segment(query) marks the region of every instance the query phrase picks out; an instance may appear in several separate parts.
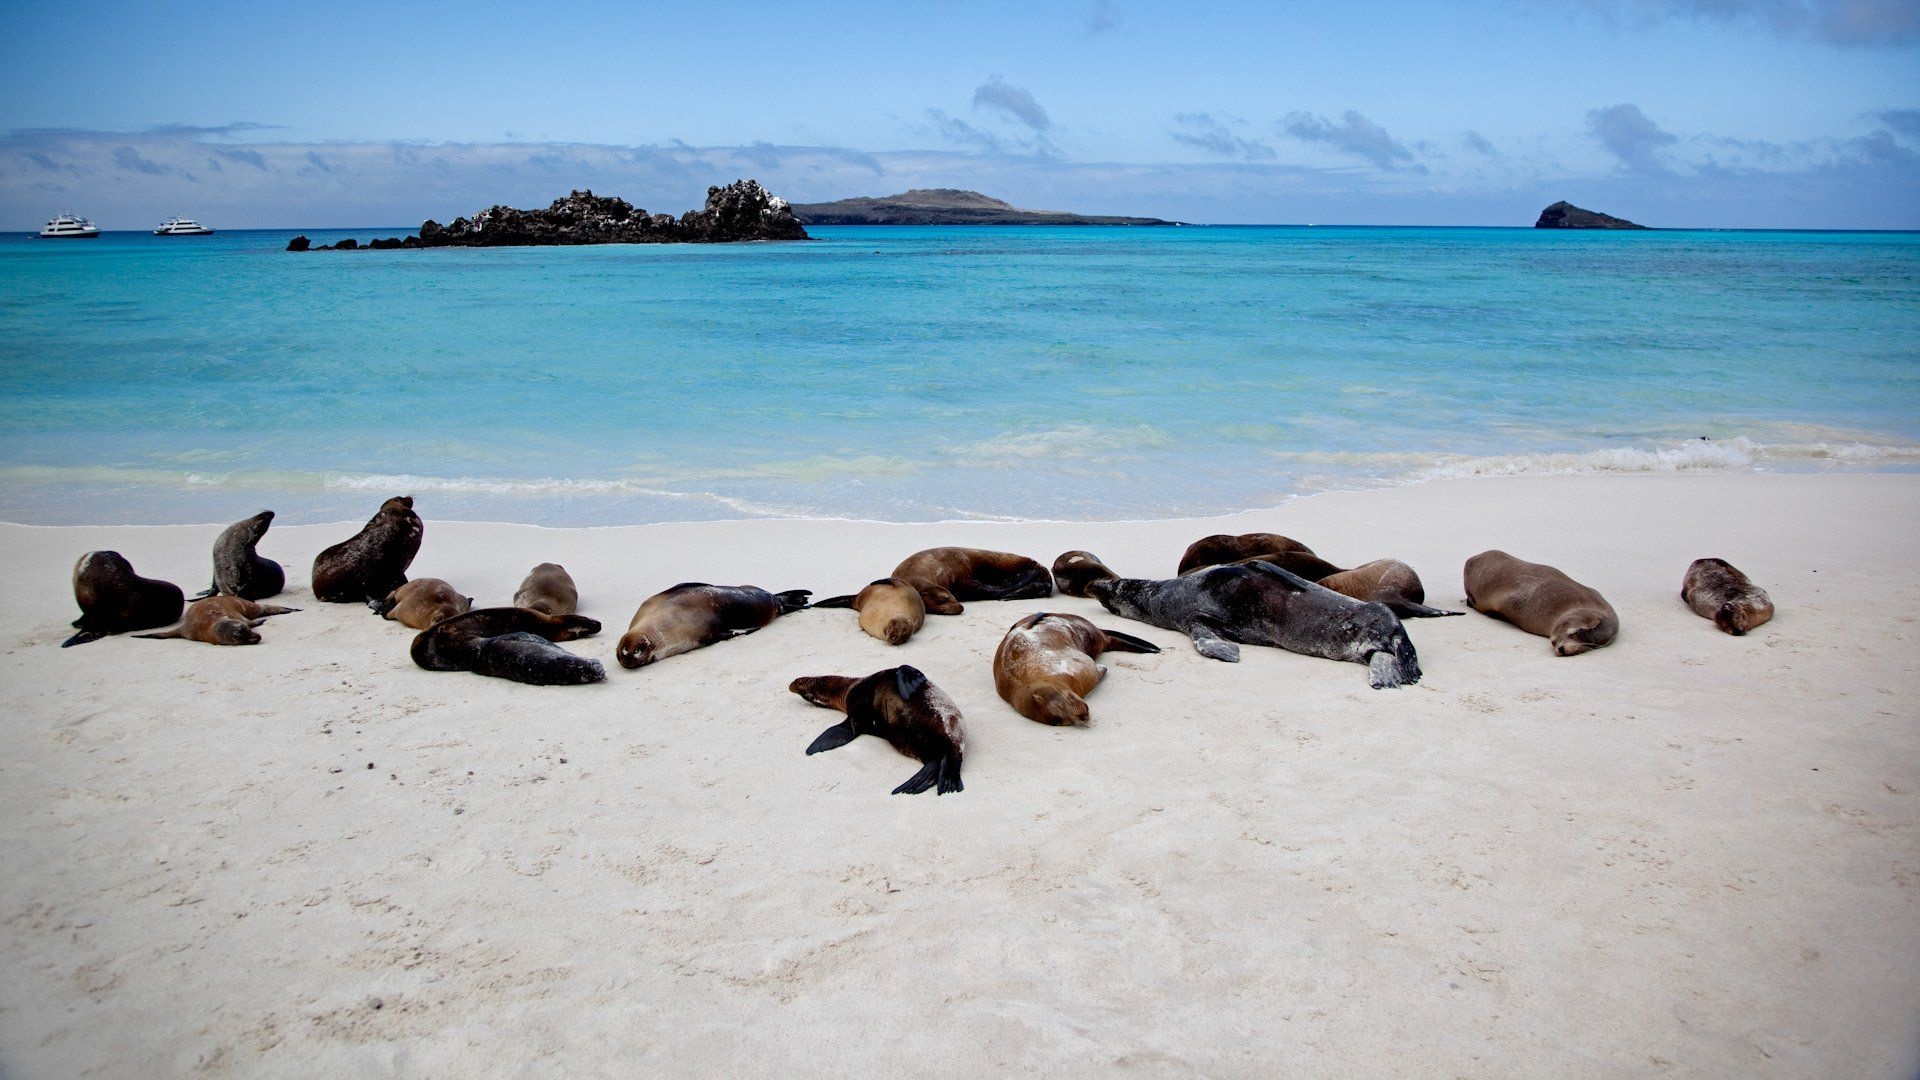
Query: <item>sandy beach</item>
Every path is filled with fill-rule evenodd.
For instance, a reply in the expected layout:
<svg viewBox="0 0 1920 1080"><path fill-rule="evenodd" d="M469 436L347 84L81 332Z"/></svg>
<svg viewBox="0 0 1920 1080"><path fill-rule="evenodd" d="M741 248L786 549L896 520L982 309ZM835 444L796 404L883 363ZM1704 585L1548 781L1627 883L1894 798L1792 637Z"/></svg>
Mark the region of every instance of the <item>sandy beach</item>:
<svg viewBox="0 0 1920 1080"><path fill-rule="evenodd" d="M535 562L563 562L604 634L569 646L608 664L608 683L545 689L414 667L408 630L358 607L313 602L311 558L361 523L273 528L260 551L288 567L290 606L250 649L117 637L68 650L71 563L85 550L118 549L144 574L202 589L219 527L0 527L6 602L0 616L0 1076L919 1075L1912 1077L1920 1063L1920 475L1717 473L1472 479L1318 497L1236 518L1104 524L895 524L759 521L573 530L442 522L424 497L425 543L412 569L500 605ZM612 664L613 643L642 598L685 579L850 593L918 548L959 543L1052 558L1085 547L1125 575L1169 577L1185 544L1209 532L1258 530L1296 536L1339 563L1393 555L1420 570L1433 605L1462 607L1461 563L1489 546L1559 566L1609 597L1623 621L1614 646L1574 658L1483 614L1408 623L1426 676L1416 687L1372 691L1362 667L1251 647L1237 666L1203 659L1178 634L1117 619L1084 598L970 604L897 649L862 635L849 611L803 611L753 635L632 672ZM871 737L811 758L801 751L834 717L786 692L795 675L867 672L914 663L963 708L970 735L962 794L889 796L918 765ZM1072 611L1160 643L1160 655L1110 655L1088 729L1050 729L1019 717L995 695L989 661L1008 624L1032 610ZM1746 638L1724 636L1678 601L1682 572L1699 556L1726 557L1772 593L1778 617Z"/></svg>

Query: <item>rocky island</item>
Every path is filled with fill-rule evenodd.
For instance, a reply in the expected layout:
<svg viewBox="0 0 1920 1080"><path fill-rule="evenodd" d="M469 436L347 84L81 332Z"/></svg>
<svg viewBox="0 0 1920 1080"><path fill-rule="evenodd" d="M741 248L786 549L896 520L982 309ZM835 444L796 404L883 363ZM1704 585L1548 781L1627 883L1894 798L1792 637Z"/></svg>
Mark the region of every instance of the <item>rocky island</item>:
<svg viewBox="0 0 1920 1080"><path fill-rule="evenodd" d="M1543 210L1533 227L1544 229L1590 229L1643 230L1649 228L1624 219L1574 206L1563 200L1554 203Z"/></svg>
<svg viewBox="0 0 1920 1080"><path fill-rule="evenodd" d="M1020 209L1002 200L971 191L956 189L914 189L891 196L850 198L828 203L796 204L792 208L795 217L804 225L949 225L977 224L1002 225L1120 225L1161 226L1176 224L1156 218L1079 215L1069 212Z"/></svg>

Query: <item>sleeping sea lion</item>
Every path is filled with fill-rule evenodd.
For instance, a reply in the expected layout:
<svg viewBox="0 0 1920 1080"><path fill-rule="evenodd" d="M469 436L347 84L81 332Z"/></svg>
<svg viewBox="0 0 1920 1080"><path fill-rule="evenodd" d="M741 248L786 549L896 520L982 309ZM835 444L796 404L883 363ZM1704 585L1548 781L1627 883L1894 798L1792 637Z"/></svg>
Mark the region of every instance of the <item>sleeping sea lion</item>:
<svg viewBox="0 0 1920 1080"><path fill-rule="evenodd" d="M963 612L963 600L1002 600L1050 597L1053 579L1045 567L1031 559L1010 553L962 547L940 547L920 551L901 561L891 576L910 583L919 590L928 613L953 616Z"/></svg>
<svg viewBox="0 0 1920 1080"><path fill-rule="evenodd" d="M998 647L993 662L994 682L999 695L1024 717L1053 726L1086 725L1091 718L1084 696L1103 680L1108 670L1094 662L1105 651L1159 653L1159 647L1138 637L1098 627L1084 617L1040 611L1014 623Z"/></svg>
<svg viewBox="0 0 1920 1080"><path fill-rule="evenodd" d="M254 629L267 617L294 612L300 609L266 605L235 595L216 594L196 600L187 607L179 627L167 632L134 635L146 639L189 639L217 645L256 645L263 639Z"/></svg>
<svg viewBox="0 0 1920 1080"><path fill-rule="evenodd" d="M547 562L535 566L522 582L514 596L514 606L558 616L570 615L577 612L578 590L572 578L563 567L555 563Z"/></svg>
<svg viewBox="0 0 1920 1080"><path fill-rule="evenodd" d="M903 666L880 671L863 679L841 676L808 676L795 679L788 689L817 706L845 712L847 720L823 731L805 751L810 755L841 746L862 734L872 734L887 740L895 749L924 763L923 767L891 793L918 794L933 786L938 794L962 791L961 769L965 742L961 713L953 701L914 667Z"/></svg>
<svg viewBox="0 0 1920 1080"><path fill-rule="evenodd" d="M1055 560L1051 571L1056 589L1062 596L1085 597L1089 595L1087 588L1094 581L1115 579L1119 576L1097 557L1086 551L1077 550L1064 553Z"/></svg>
<svg viewBox="0 0 1920 1080"><path fill-rule="evenodd" d="M424 527L413 508L413 498L409 496L389 498L356 536L323 550L315 559L311 581L316 598L328 602L363 602L380 600L407 581L406 571L420 548Z"/></svg>
<svg viewBox="0 0 1920 1080"><path fill-rule="evenodd" d="M815 602L810 606L816 608L832 608L849 607L859 613L859 625L864 632L891 645L902 645L925 625L926 608L918 590L899 578L884 578L872 582L857 594L832 597Z"/></svg>
<svg viewBox="0 0 1920 1080"><path fill-rule="evenodd" d="M701 583L681 583L643 601L617 647L616 658L623 667L634 669L717 642L758 631L779 616L806 608L810 590L791 590L775 594L754 586L725 587Z"/></svg>
<svg viewBox="0 0 1920 1080"><path fill-rule="evenodd" d="M1183 552L1176 575L1184 575L1195 569L1238 562L1259 555L1287 552L1297 552L1311 557L1315 554L1307 545L1288 537L1272 533L1214 534L1194 542ZM1292 566L1285 567L1302 576L1311 576Z"/></svg>
<svg viewBox="0 0 1920 1080"><path fill-rule="evenodd" d="M1490 550L1469 558L1463 571L1467 605L1488 615L1510 622L1526 632L1549 638L1557 655L1570 656L1602 647L1614 641L1620 625L1615 611L1599 592L1580 583L1555 567L1521 560L1503 551Z"/></svg>
<svg viewBox="0 0 1920 1080"><path fill-rule="evenodd" d="M1740 636L1770 620L1775 611L1767 592L1754 584L1745 574L1720 558L1702 558L1691 563L1683 580L1681 597L1695 613L1712 620L1719 629L1731 635Z"/></svg>
<svg viewBox="0 0 1920 1080"><path fill-rule="evenodd" d="M383 617L417 630L423 630L446 618L472 610L473 598L463 595L441 578L421 578L407 582L377 601L369 601L370 608Z"/></svg>
<svg viewBox="0 0 1920 1080"><path fill-rule="evenodd" d="M233 595L249 600L260 600L277 594L284 588L285 575L280 563L258 556L255 549L275 516L273 511L263 511L224 529L215 542L212 553L214 574L210 589L199 595L203 597L219 594Z"/></svg>
<svg viewBox="0 0 1920 1080"><path fill-rule="evenodd" d="M1379 559L1317 579L1317 584L1358 600L1383 602L1401 618L1460 616L1466 613L1424 605L1424 587L1416 572L1406 563L1391 559Z"/></svg>
<svg viewBox="0 0 1920 1080"><path fill-rule="evenodd" d="M1416 654L1399 618L1384 604L1359 601L1329 590L1275 565L1258 561L1240 565L1217 566L1168 580L1118 579L1094 583L1090 593L1114 613L1189 634L1201 655L1233 663L1240 658L1236 642L1274 646L1302 654L1368 665L1372 687L1388 688L1417 682L1421 676Z"/></svg>
<svg viewBox="0 0 1920 1080"><path fill-rule="evenodd" d="M82 615L70 624L80 631L61 643L64 648L110 635L165 626L180 620L185 601L183 591L173 583L139 576L127 559L114 550L84 553L75 564L72 576L74 595Z"/></svg>
<svg viewBox="0 0 1920 1080"><path fill-rule="evenodd" d="M554 616L521 608L501 607L472 610L440 621L416 636L411 647L411 657L420 668L437 671L464 671L536 685L568 685L604 682L606 672L598 660L582 657L561 648L553 643L591 636L602 629L598 621L578 615Z"/></svg>

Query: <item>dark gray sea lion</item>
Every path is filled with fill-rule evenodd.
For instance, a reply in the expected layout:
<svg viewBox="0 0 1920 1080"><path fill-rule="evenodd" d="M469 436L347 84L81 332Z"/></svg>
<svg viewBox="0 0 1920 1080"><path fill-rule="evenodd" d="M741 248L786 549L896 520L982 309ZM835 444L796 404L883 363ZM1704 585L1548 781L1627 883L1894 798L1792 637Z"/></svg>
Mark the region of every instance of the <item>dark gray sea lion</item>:
<svg viewBox="0 0 1920 1080"><path fill-rule="evenodd" d="M965 740L961 714L956 704L914 667L903 666L880 671L863 679L834 675L798 677L789 689L814 705L845 712L847 719L821 733L805 751L809 755L840 747L863 733L884 738L900 752L924 763L922 768L891 793L917 794L934 787L937 794L962 791L961 769Z"/></svg>
<svg viewBox="0 0 1920 1080"><path fill-rule="evenodd" d="M993 663L995 687L1000 696L1024 717L1053 726L1086 725L1091 718L1085 698L1104 678L1108 670L1094 661L1105 651L1159 653L1159 646L1135 636L1098 627L1084 617L1040 611L1015 622L997 648Z"/></svg>
<svg viewBox="0 0 1920 1080"><path fill-rule="evenodd" d="M915 587L897 578L884 578L872 582L858 593L827 598L813 603L813 608L833 608L848 607L858 612L860 626L864 632L891 645L902 645L925 625L926 609L919 592Z"/></svg>
<svg viewBox="0 0 1920 1080"><path fill-rule="evenodd" d="M443 619L472 610L473 598L463 595L447 582L438 578L421 578L408 581L378 601L371 601L369 606L384 618L417 630L425 630Z"/></svg>
<svg viewBox="0 0 1920 1080"><path fill-rule="evenodd" d="M356 536L323 550L313 562L312 585L316 598L328 602L364 602L380 600L407 581L406 571L420 548L424 527L413 508L413 498L409 496L389 498Z"/></svg>
<svg viewBox="0 0 1920 1080"><path fill-rule="evenodd" d="M607 677L600 661L576 655L553 643L596 635L602 627L598 621L578 615L554 616L521 608L501 607L472 610L443 620L414 637L410 656L420 668L438 671L464 671L536 685L572 685L602 682Z"/></svg>
<svg viewBox="0 0 1920 1080"><path fill-rule="evenodd" d="M530 571L514 595L514 606L558 616L576 614L578 603L578 591L574 581L565 569L559 564L549 562L539 564Z"/></svg>
<svg viewBox="0 0 1920 1080"><path fill-rule="evenodd" d="M1031 559L1010 553L962 547L938 547L917 552L901 562L890 576L911 583L920 593L929 614L956 615L963 611L962 600L1002 600L1050 597L1053 581L1046 567Z"/></svg>
<svg viewBox="0 0 1920 1080"><path fill-rule="evenodd" d="M1368 665L1374 688L1388 688L1417 682L1421 676L1416 654L1399 618L1385 605L1343 596L1269 563L1253 562L1242 565L1218 566L1168 580L1118 579L1094 583L1090 594L1116 614L1189 634L1200 654L1232 663L1239 659L1238 643L1273 646L1302 654Z"/></svg>
<svg viewBox="0 0 1920 1080"><path fill-rule="evenodd" d="M266 605L235 595L217 594L196 600L188 606L179 626L169 632L134 635L141 638L156 639L187 639L218 645L250 645L259 643L262 639L255 629L268 617L295 612L296 608Z"/></svg>
<svg viewBox="0 0 1920 1080"><path fill-rule="evenodd" d="M1490 550L1469 558L1463 571L1467 604L1476 610L1511 623L1529 633L1549 638L1557 655L1569 656L1600 648L1614 641L1620 625L1615 611L1599 592L1578 582L1553 566L1524 561L1503 551Z"/></svg>
<svg viewBox="0 0 1920 1080"><path fill-rule="evenodd" d="M634 669L717 642L758 631L780 616L806 608L810 590L791 590L775 594L754 586L719 586L703 583L682 583L644 600L618 644L615 657L623 667Z"/></svg>
<svg viewBox="0 0 1920 1080"><path fill-rule="evenodd" d="M231 525L220 534L213 547L213 579L211 588L199 595L203 597L219 594L237 596L247 600L260 600L277 594L284 588L285 574L279 563L257 555L256 548L275 516L273 511L264 511Z"/></svg>
<svg viewBox="0 0 1920 1080"><path fill-rule="evenodd" d="M1770 620L1774 613L1774 607L1766 591L1757 586L1742 572L1724 560L1716 558L1704 558L1693 561L1683 580L1681 598L1696 613L1713 621L1721 631L1739 637Z"/></svg>
<svg viewBox="0 0 1920 1080"><path fill-rule="evenodd" d="M1246 534L1214 534L1196 541L1185 550L1179 563L1177 574L1184 575L1196 569L1239 562L1256 556L1293 552L1308 558L1294 565L1280 563L1283 567L1311 580L1320 575L1311 572L1316 560L1313 550L1303 543L1283 535L1271 533L1250 533ZM1337 572L1338 568L1327 562L1327 573Z"/></svg>
<svg viewBox="0 0 1920 1080"><path fill-rule="evenodd" d="M1391 559L1380 559L1318 578L1317 583L1336 592L1360 600L1384 603L1401 618L1463 616L1464 612L1436 608L1424 604L1424 587L1416 572L1406 563Z"/></svg>
<svg viewBox="0 0 1920 1080"><path fill-rule="evenodd" d="M135 572L130 562L116 551L97 551L84 554L76 563L72 576L74 595L82 615L70 625L80 630L61 644L66 648L110 635L167 626L179 620L185 603L184 591L170 582L142 577Z"/></svg>
<svg viewBox="0 0 1920 1080"><path fill-rule="evenodd" d="M1062 595L1077 597L1088 597L1088 588L1094 581L1115 579L1119 576L1102 562L1098 557L1087 551L1077 550L1064 553L1055 560L1051 571L1056 589Z"/></svg>

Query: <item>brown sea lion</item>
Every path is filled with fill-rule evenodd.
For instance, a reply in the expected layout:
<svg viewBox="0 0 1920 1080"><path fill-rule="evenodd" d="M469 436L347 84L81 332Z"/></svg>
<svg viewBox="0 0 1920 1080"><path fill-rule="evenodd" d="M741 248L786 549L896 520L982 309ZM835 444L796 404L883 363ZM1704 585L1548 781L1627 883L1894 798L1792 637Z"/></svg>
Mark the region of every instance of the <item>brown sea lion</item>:
<svg viewBox="0 0 1920 1080"><path fill-rule="evenodd" d="M257 645L262 639L255 629L267 617L299 611L295 608L266 605L235 595L217 594L196 600L188 606L179 626L169 632L134 635L146 639L187 639L218 645Z"/></svg>
<svg viewBox="0 0 1920 1080"><path fill-rule="evenodd" d="M941 547L924 550L905 558L890 576L908 582L920 591L926 609L930 614L957 615L963 611L963 600L1002 600L1050 597L1053 581L1047 569L1032 559L1009 553L962 547Z"/></svg>
<svg viewBox="0 0 1920 1080"><path fill-rule="evenodd" d="M1476 610L1510 622L1529 633L1549 638L1557 655L1570 656L1602 647L1613 641L1620 627L1615 611L1599 592L1578 582L1554 567L1522 560L1503 551L1490 550L1469 558L1463 571L1467 604Z"/></svg>
<svg viewBox="0 0 1920 1080"><path fill-rule="evenodd" d="M220 594L233 595L249 600L260 600L277 594L284 588L285 574L279 563L257 555L256 548L275 516L273 511L263 511L226 528L215 541L212 554L214 573L212 584L202 597Z"/></svg>
<svg viewBox="0 0 1920 1080"><path fill-rule="evenodd" d="M1020 714L1032 720L1054 726L1087 725L1091 716L1084 698L1104 677L1108 670L1094 661L1105 651L1159 653L1159 646L1131 635L1098 627L1078 615L1038 612L1019 620L1010 628L997 649L993 663L996 691Z"/></svg>
<svg viewBox="0 0 1920 1080"><path fill-rule="evenodd" d="M883 578L870 583L857 594L832 597L815 602L811 606L815 608L832 608L849 607L859 613L859 625L864 632L891 645L902 645L925 625L926 608L918 590L908 583L897 578Z"/></svg>
<svg viewBox="0 0 1920 1080"><path fill-rule="evenodd" d="M1683 580L1681 598L1696 614L1712 620L1719 629L1731 635L1740 636L1770 620L1775 611L1767 592L1756 585L1742 572L1724 560L1716 558L1703 558L1693 561Z"/></svg>
<svg viewBox="0 0 1920 1080"><path fill-rule="evenodd" d="M602 627L598 621L578 615L554 616L513 606L472 610L442 620L414 637L410 656L420 668L437 671L464 671L536 685L576 685L605 681L605 670L599 661L573 654L553 643L596 635Z"/></svg>
<svg viewBox="0 0 1920 1080"><path fill-rule="evenodd" d="M1096 581L1116 579L1118 575L1108 567L1096 556L1087 551L1077 550L1063 553L1053 562L1052 573L1056 590L1062 595L1077 597L1088 597L1087 587Z"/></svg>
<svg viewBox="0 0 1920 1080"><path fill-rule="evenodd" d="M380 600L407 581L406 572L421 544L424 526L413 509L412 496L389 498L356 536L323 550L313 562L312 585L316 598L328 602L364 602Z"/></svg>
<svg viewBox="0 0 1920 1080"><path fill-rule="evenodd" d="M573 579L563 567L556 563L546 562L534 567L520 585L514 596L514 606L558 616L576 614L578 602L578 591Z"/></svg>
<svg viewBox="0 0 1920 1080"><path fill-rule="evenodd" d="M1416 572L1406 563L1391 559L1380 559L1318 578L1318 584L1344 595L1360 600L1384 603L1400 617L1438 617L1464 615L1464 612L1435 608L1424 604L1424 587Z"/></svg>
<svg viewBox="0 0 1920 1080"><path fill-rule="evenodd" d="M114 550L84 553L75 564L72 576L74 595L82 615L70 624L80 631L61 643L64 648L110 635L165 626L180 619L185 602L184 592L173 583L139 576L127 559Z"/></svg>
<svg viewBox="0 0 1920 1080"><path fill-rule="evenodd" d="M880 671L863 679L841 676L810 676L794 679L789 689L814 705L845 712L847 719L821 733L805 751L810 755L842 746L863 733L885 738L897 750L924 763L923 767L891 793L918 794L933 786L938 794L962 791L961 771L965 742L961 713L953 701L914 667L903 666Z"/></svg>
<svg viewBox="0 0 1920 1080"><path fill-rule="evenodd" d="M1315 553L1307 545L1288 537L1272 533L1249 533L1240 535L1220 534L1210 535L1192 543L1183 554L1176 575L1184 575L1194 570L1209 566L1236 563L1255 556L1295 551L1311 558ZM1288 565L1284 567L1311 580L1311 576L1294 566Z"/></svg>
<svg viewBox="0 0 1920 1080"><path fill-rule="evenodd" d="M421 578L408 581L379 600L370 602L369 606L384 618L417 630L423 630L446 618L472 610L473 598L463 595L441 578Z"/></svg>
<svg viewBox="0 0 1920 1080"><path fill-rule="evenodd" d="M696 582L679 584L643 601L617 647L616 658L623 667L634 669L717 642L758 631L779 616L806 608L810 590L790 590L776 594L754 586L725 587Z"/></svg>

